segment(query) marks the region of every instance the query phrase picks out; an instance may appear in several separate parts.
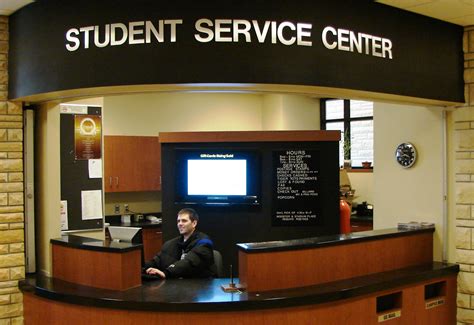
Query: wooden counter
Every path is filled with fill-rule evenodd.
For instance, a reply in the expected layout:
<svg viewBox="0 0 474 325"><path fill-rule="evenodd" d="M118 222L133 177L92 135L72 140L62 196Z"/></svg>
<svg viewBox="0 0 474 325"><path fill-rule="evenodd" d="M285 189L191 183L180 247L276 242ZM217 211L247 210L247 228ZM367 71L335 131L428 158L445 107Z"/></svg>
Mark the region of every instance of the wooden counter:
<svg viewBox="0 0 474 325"><path fill-rule="evenodd" d="M382 230L353 233L348 234L283 241L238 244L239 252L239 276L240 282L247 290L252 292L308 286L403 268L433 262L433 229L408 230L386 229Z"/></svg>
<svg viewBox="0 0 474 325"><path fill-rule="evenodd" d="M70 235L65 235L60 238L51 240L52 250L53 276L58 279L87 286L106 289L117 290L124 290L141 285L141 263L142 259L141 244L137 244L106 241L83 237Z"/></svg>
<svg viewBox="0 0 474 325"><path fill-rule="evenodd" d="M454 324L456 312L456 277L459 270L458 265L434 262L423 265L307 287L263 292L224 293L219 286L229 283L229 279L171 279L152 282L144 282L142 286L123 291L105 290L83 286L37 275L20 282L20 288L24 294L24 314L25 324L131 324L235 324L324 324L378 324L379 317L397 317L388 324ZM429 290L433 286L439 290Z"/></svg>

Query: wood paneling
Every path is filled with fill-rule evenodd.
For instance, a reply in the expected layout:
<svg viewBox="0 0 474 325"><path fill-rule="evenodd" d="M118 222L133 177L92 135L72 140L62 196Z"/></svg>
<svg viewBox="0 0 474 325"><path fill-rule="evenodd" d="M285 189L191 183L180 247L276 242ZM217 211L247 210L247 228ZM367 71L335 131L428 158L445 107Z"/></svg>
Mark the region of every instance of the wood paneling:
<svg viewBox="0 0 474 325"><path fill-rule="evenodd" d="M366 241L350 244L338 245L307 249L256 253L247 253L239 250L239 278L242 285L246 286L248 291L252 292L305 286L312 285L375 273L387 271L425 263L431 263L433 259L433 233L422 233L398 237Z"/></svg>
<svg viewBox="0 0 474 325"><path fill-rule="evenodd" d="M145 191L157 191L161 189L161 149L158 137L148 136L104 136L104 187L106 192L122 192Z"/></svg>
<svg viewBox="0 0 474 325"><path fill-rule="evenodd" d="M142 228L142 235L143 243L144 257L145 261L149 261L161 250L162 242L162 235L161 228Z"/></svg>
<svg viewBox="0 0 474 325"><path fill-rule="evenodd" d="M117 252L106 252L81 249L52 244L53 272L54 277L65 281L98 288L117 290L124 290L141 285L141 252L139 248L135 250L123 253Z"/></svg>
<svg viewBox="0 0 474 325"><path fill-rule="evenodd" d="M25 324L86 324L90 325L99 324L168 324L179 325L200 324L207 325L211 324L228 325L239 324L243 325L266 324L276 325L281 324L322 324L327 325L350 324L378 324L376 309L376 297L401 291L402 295L401 317L383 323L386 324L433 324L438 325L455 324L456 314L456 276L434 279L429 282L421 282L411 286L402 287L387 291L382 291L375 294L329 303L277 309L249 310L222 312L163 312L108 309L69 304L37 297L30 293L24 293L24 316ZM446 303L431 309L425 309L424 290L424 284L447 280Z"/></svg>
<svg viewBox="0 0 474 325"><path fill-rule="evenodd" d="M239 131L217 132L160 132L160 143L174 143L219 142L271 142L286 141L290 142L307 141L340 141L340 131L323 131L319 130L317 131Z"/></svg>

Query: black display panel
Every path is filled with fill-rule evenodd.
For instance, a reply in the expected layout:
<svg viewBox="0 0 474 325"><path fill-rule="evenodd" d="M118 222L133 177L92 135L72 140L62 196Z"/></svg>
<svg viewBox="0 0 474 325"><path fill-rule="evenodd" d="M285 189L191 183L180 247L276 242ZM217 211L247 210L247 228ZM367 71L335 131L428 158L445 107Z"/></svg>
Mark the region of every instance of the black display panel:
<svg viewBox="0 0 474 325"><path fill-rule="evenodd" d="M225 205L236 204L251 205L260 205L260 154L254 150L238 150L226 148L199 148L197 149L181 149L176 151L176 187L175 204Z"/></svg>
<svg viewBox="0 0 474 325"><path fill-rule="evenodd" d="M316 225L321 224L321 206L320 202L324 193L321 189L319 184L320 160L320 154L318 150L305 150L300 149L294 150L275 151L273 154L273 167L274 179L272 213L272 224L275 226L295 226Z"/></svg>

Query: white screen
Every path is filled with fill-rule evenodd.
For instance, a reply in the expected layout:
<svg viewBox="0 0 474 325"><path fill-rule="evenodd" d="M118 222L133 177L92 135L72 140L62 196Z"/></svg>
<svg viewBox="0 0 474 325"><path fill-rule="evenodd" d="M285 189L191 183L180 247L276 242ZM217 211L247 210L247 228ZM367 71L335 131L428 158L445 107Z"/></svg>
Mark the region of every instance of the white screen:
<svg viewBox="0 0 474 325"><path fill-rule="evenodd" d="M246 160L242 159L218 159L214 160L208 159L188 159L188 195L246 195L247 184L246 175Z"/></svg>

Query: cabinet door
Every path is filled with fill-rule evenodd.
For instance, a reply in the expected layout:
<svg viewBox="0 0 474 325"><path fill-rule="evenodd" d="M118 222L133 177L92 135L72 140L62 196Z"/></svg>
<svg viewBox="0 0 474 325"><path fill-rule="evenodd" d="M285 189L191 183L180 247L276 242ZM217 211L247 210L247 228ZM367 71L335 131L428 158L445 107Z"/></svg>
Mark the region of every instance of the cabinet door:
<svg viewBox="0 0 474 325"><path fill-rule="evenodd" d="M161 173L160 146L158 137L132 136L104 136L104 149L105 153L104 160L104 167L105 173L104 183L106 192L156 191L161 189L161 184L160 179Z"/></svg>
<svg viewBox="0 0 474 325"><path fill-rule="evenodd" d="M162 242L162 233L160 228L142 228L142 235L143 243L144 257L145 261L149 261L161 250Z"/></svg>

